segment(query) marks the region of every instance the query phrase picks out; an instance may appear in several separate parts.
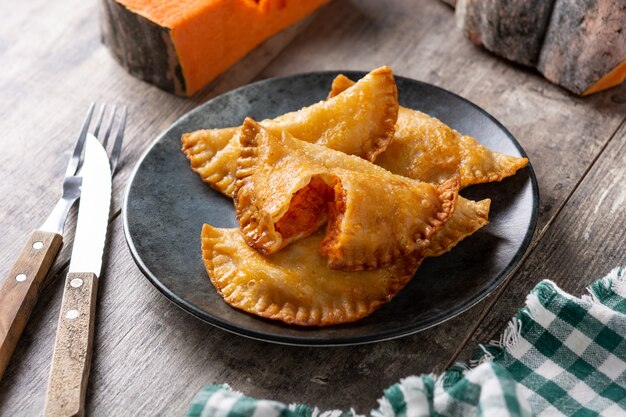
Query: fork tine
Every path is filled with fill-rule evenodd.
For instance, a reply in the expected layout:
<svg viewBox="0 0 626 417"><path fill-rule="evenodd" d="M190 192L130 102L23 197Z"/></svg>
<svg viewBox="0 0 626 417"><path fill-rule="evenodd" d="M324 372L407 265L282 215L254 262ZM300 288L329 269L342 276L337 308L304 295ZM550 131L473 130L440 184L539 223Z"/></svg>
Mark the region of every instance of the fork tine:
<svg viewBox="0 0 626 417"><path fill-rule="evenodd" d="M93 135L96 137L98 137L99 132L103 118L105 112L106 104L103 103L100 108L100 111L99 111L95 128Z"/></svg>
<svg viewBox="0 0 626 417"><path fill-rule="evenodd" d="M121 152L122 143L124 134L125 126L127 115L127 108L125 105L122 110L122 114L117 133L111 154L110 158L111 170L112 175L114 174L116 169L118 160Z"/></svg>
<svg viewBox="0 0 626 417"><path fill-rule="evenodd" d="M116 107L117 106L113 105L112 109L111 109L104 137L102 141L102 144L105 149L107 145L108 141L112 128L116 111Z"/></svg>
<svg viewBox="0 0 626 417"><path fill-rule="evenodd" d="M71 176L75 174L77 170L82 152L82 149L85 142L86 136L88 129L93 113L95 107L95 103L91 103L90 107L84 120L78 137L71 157L67 167L65 175L66 177Z"/></svg>

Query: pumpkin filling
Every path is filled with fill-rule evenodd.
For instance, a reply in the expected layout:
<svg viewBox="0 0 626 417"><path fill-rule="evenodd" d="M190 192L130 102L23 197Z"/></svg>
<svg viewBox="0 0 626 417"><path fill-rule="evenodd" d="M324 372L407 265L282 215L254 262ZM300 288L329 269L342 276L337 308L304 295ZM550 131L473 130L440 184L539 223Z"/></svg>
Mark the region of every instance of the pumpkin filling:
<svg viewBox="0 0 626 417"><path fill-rule="evenodd" d="M294 236L307 236L313 233L325 222L328 215L328 204L334 200L334 192L332 187L328 186L321 178L315 177L311 179L308 185L297 191L291 200L289 209L284 215L275 225L275 229L281 234L284 239L288 239Z"/></svg>
<svg viewBox="0 0 626 417"><path fill-rule="evenodd" d="M337 182L334 188L334 203L329 205L329 211L328 215L329 219L326 232L326 235L320 246L320 252L322 256L329 257L330 253L338 251L334 245L341 234L340 228L346 209L346 192L343 188L340 182Z"/></svg>

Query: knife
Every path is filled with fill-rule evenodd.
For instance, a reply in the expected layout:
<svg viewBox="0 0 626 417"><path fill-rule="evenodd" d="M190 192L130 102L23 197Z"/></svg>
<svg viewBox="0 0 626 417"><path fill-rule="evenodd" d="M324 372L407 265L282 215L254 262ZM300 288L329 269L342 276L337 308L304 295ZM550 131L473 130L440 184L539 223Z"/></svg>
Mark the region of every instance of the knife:
<svg viewBox="0 0 626 417"><path fill-rule="evenodd" d="M63 181L62 194L43 224L31 233L6 278L0 287L0 377L1 379L39 296L45 278L55 259L63 241L65 222L70 210L80 196L81 178L77 175L84 143L95 105L92 103L84 120L67 167Z"/></svg>
<svg viewBox="0 0 626 417"><path fill-rule="evenodd" d="M65 282L63 298L60 312L50 375L43 416L50 417L84 416L84 402L90 368L94 327L98 278L100 274L108 224L111 196L111 172L107 153L98 140L89 133L86 139L85 159L82 170L82 187L75 239L69 269Z"/></svg>

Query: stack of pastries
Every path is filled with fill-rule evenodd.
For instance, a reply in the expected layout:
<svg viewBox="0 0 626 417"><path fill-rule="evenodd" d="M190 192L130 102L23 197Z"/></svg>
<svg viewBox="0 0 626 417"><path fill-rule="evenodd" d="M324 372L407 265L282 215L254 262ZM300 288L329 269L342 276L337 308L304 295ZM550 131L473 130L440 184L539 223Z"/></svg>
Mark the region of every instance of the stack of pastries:
<svg viewBox="0 0 626 417"><path fill-rule="evenodd" d="M471 137L463 135L436 119L418 111L399 106L395 81L390 67L381 67L355 82L342 75L334 79L328 99L294 112L258 122L247 117L239 127L195 131L182 135L182 148L195 172L214 189L233 199L240 228L220 229L205 224L202 230L202 256L210 279L218 292L231 306L262 317L302 326L324 326L349 322L361 319L392 299L414 276L423 258L447 253L460 241L487 224L490 200L472 201L459 196L458 189L474 184L501 180L527 165L527 159L504 155L490 150Z"/></svg>

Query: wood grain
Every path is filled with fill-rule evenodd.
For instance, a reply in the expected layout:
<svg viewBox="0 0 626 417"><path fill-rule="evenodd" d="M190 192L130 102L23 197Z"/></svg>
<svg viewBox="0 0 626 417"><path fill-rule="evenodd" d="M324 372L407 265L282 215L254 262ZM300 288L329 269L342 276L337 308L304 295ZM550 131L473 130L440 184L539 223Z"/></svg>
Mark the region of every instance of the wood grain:
<svg viewBox="0 0 626 417"><path fill-rule="evenodd" d="M8 0L0 4L0 56L11 65L0 66L1 151L0 156L0 220L5 227L0 237L0 275L5 277L16 254L14 242L45 219L41 207L50 207L58 197L64 168L87 103L94 100L130 104L131 110L119 172L114 180L112 222L100 285L92 367L85 407L87 414L136 416L183 415L197 389L209 383L225 383L252 395L284 401L301 401L325 408L353 406L363 414L375 405L384 388L408 374L441 370L477 325L486 302L440 326L417 335L373 345L323 349L288 347L253 341L216 329L186 314L163 297L138 271L125 246L119 212L123 191L134 164L152 140L182 114L214 96L255 79L323 69L370 69L387 64L398 74L433 83L468 98L490 112L512 132L527 151L539 179L541 198L540 233L534 240L540 244L567 210L558 211L575 189L582 200L597 194L590 187L580 188L599 154L619 137L613 136L626 115L626 88L613 89L581 100L548 83L537 73L516 67L474 46L455 27L453 9L438 1L389 0L334 1L304 22L265 43L200 94L190 99L177 98L131 77L117 65L99 41L96 3L73 0L58 2ZM0 416L33 416L42 412L63 285L72 240L68 238L0 384ZM604 245L606 262L618 262L620 245ZM550 258L541 269L546 276L554 275L563 264ZM526 295L522 287L509 286L504 294L517 302ZM584 239L568 239L566 257L585 245ZM594 231L607 234L612 226L602 222ZM524 269L512 278L511 286L526 277ZM603 199L608 208L615 200L614 192ZM588 207L587 219L594 219L593 207ZM71 234L75 220L70 218L67 231ZM484 341L485 331L476 340Z"/></svg>
<svg viewBox="0 0 626 417"><path fill-rule="evenodd" d="M64 291L58 323L48 387L44 409L44 417L82 417L85 411L84 407L85 395L91 366L92 348L95 322L98 279L94 273L68 273L65 282Z"/></svg>
<svg viewBox="0 0 626 417"><path fill-rule="evenodd" d="M497 339L507 321L524 304L525 296L540 280L550 279L566 291L578 296L583 294L587 285L605 275L615 266L626 266L626 189L624 185L626 179L626 123L623 123L567 202L558 218L543 237L500 299L490 310L459 355L464 358L471 355L477 343Z"/></svg>
<svg viewBox="0 0 626 417"><path fill-rule="evenodd" d="M63 240L60 234L35 230L31 234L25 243L13 266L4 280L0 290L0 380L16 346L39 296L42 284L58 252Z"/></svg>

